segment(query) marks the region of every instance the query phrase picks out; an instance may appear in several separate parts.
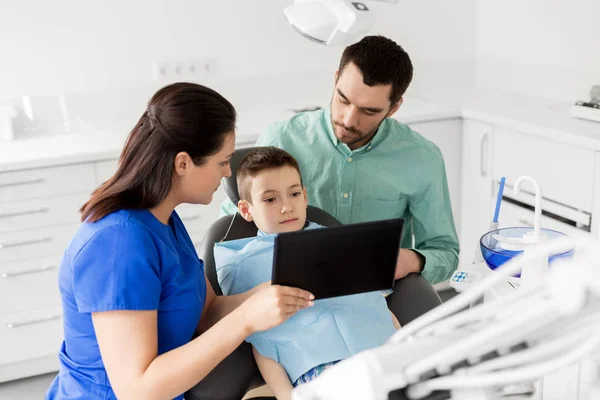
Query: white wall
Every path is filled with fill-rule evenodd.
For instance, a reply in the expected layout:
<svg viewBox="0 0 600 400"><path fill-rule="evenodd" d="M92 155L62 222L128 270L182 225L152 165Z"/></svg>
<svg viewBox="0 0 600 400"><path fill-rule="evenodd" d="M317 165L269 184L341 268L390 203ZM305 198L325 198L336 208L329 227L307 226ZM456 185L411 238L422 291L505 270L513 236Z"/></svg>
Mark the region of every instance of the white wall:
<svg viewBox="0 0 600 400"><path fill-rule="evenodd" d="M157 60L181 60L204 57L217 59L218 73L206 83L229 81L234 78L249 78L275 76L295 78L300 75L333 75L342 48L323 47L300 37L287 24L281 10L292 0L170 0L108 0L101 2L74 0L3 0L0 5L0 100L24 95L41 96L56 96L61 93L120 92L127 98L129 88L144 88L150 92L165 82L154 82L151 64ZM597 30L600 0L421 0L401 1L395 5L371 2L367 4L377 12L377 24L373 31L391 37L407 49L415 65L415 77L411 89L444 85L489 88L568 101L578 98L586 98L591 84L600 84L600 41Z"/></svg>
<svg viewBox="0 0 600 400"><path fill-rule="evenodd" d="M600 0L479 0L476 7L477 37L477 86L481 88L489 88L571 102L577 99L589 99L589 90L593 84L600 84Z"/></svg>
<svg viewBox="0 0 600 400"><path fill-rule="evenodd" d="M292 0L107 0L99 2L76 0L1 0L0 5L0 102L10 102L20 109L14 127L21 137L50 134L65 130L77 132L84 130L88 121L92 121L94 129L114 129L138 116L150 94L170 80L154 80L152 65L155 61L184 60L210 58L216 59L217 73L197 80L222 92L235 104L239 95L255 94L259 105L265 96L264 85L284 91L286 79L301 83L305 76L331 77L331 84L343 48L322 46L300 36L288 25L282 10ZM397 5L369 2L369 6L376 12L377 24L371 33L386 35L405 47L413 60L415 71L412 90L421 86L452 84L474 85L475 65L475 0L424 0L417 2L400 1ZM30 96L35 117L33 123L25 116L22 95ZM66 128L64 120L75 120Z"/></svg>
<svg viewBox="0 0 600 400"><path fill-rule="evenodd" d="M152 64L154 60L186 59L200 57L216 57L222 75L270 74L290 70L319 69L335 58L332 51L296 39L294 33L289 30L281 12L282 2L275 0L255 2L232 0L205 1L111 0L98 2L74 0L13 0L2 2L0 14L1 44L3 61L0 65L0 85L3 96L27 94L38 95L134 87L153 83Z"/></svg>
<svg viewBox="0 0 600 400"><path fill-rule="evenodd" d="M370 7L378 11L375 32L392 38L405 47L411 57L415 68L413 83L409 89L429 88L439 86L461 87L462 86L475 86L476 29L475 12L475 0L426 0L412 1L400 0L397 4L369 3Z"/></svg>
<svg viewBox="0 0 600 400"><path fill-rule="evenodd" d="M0 4L0 78L1 98L28 95L53 95L66 92L79 92L143 86L154 83L152 73L152 61L213 57L217 59L219 77L324 73L332 75L341 53L341 48L327 48L300 37L288 26L282 11L291 0L169 0L107 0L99 2L75 0L3 0ZM424 80L431 74L452 76L461 81L473 81L472 62L475 56L474 23L474 0L426 0L417 2L401 2L397 5L369 3L377 12L378 25L374 33L386 34L407 48L418 68L415 80Z"/></svg>

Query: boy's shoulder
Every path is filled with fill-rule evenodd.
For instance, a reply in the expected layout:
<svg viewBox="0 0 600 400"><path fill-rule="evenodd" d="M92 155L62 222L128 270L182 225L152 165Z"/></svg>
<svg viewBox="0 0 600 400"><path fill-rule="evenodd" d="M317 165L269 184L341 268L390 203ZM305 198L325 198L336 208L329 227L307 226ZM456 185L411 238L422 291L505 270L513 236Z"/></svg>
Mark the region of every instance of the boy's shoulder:
<svg viewBox="0 0 600 400"><path fill-rule="evenodd" d="M326 228L326 226L320 225L316 223L312 222L309 221L307 225L305 226L305 230L313 229Z"/></svg>
<svg viewBox="0 0 600 400"><path fill-rule="evenodd" d="M255 236L227 241L219 242L215 243L214 248L217 249L226 249L239 251L243 250L253 243L273 243L275 235L259 235Z"/></svg>

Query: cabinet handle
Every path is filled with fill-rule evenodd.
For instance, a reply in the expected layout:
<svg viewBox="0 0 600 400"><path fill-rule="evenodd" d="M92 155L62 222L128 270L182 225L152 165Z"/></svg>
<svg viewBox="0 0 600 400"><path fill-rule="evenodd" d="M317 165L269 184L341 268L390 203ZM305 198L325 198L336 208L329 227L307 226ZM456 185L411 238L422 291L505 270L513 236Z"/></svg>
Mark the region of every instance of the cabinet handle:
<svg viewBox="0 0 600 400"><path fill-rule="evenodd" d="M31 325L47 322L57 320L58 320L62 317L59 315L50 315L50 316L28 321L14 322L8 323L6 326L11 329L18 328L26 326Z"/></svg>
<svg viewBox="0 0 600 400"><path fill-rule="evenodd" d="M534 225L530 220L524 217L521 217L517 219L519 222L531 227L535 226Z"/></svg>
<svg viewBox="0 0 600 400"><path fill-rule="evenodd" d="M45 213L49 211L49 208L45 207L39 207L39 208L27 210L18 211L6 213L0 213L0 219L18 216L33 214L40 213Z"/></svg>
<svg viewBox="0 0 600 400"><path fill-rule="evenodd" d="M180 218L185 222L186 221L191 221L196 220L201 218L201 214L196 214L192 215Z"/></svg>
<svg viewBox="0 0 600 400"><path fill-rule="evenodd" d="M27 270L23 271L8 273L4 273L0 274L0 278L2 278L6 279L25 275L41 273L49 271L56 269L56 265L48 265L50 266L45 266L40 268Z"/></svg>
<svg viewBox="0 0 600 400"><path fill-rule="evenodd" d="M484 162L484 156L487 151L488 150L484 151L484 146L485 148L489 140L489 135L487 132L481 140L480 147L480 173L482 177L487 177L488 173L487 169Z"/></svg>
<svg viewBox="0 0 600 400"><path fill-rule="evenodd" d="M15 247L23 246L25 245L41 243L50 241L53 237L41 237L39 238L20 241L8 242L0 243L0 249Z"/></svg>
<svg viewBox="0 0 600 400"><path fill-rule="evenodd" d="M44 182L46 180L43 178L34 178L32 179L27 180L12 182L4 183L0 184L0 188L25 185L40 183Z"/></svg>

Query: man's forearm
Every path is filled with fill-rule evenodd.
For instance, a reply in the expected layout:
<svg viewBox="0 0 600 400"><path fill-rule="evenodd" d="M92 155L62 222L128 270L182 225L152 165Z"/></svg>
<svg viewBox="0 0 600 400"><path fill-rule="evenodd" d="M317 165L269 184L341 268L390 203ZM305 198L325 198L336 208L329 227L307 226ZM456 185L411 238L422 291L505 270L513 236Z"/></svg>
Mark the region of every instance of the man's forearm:
<svg viewBox="0 0 600 400"><path fill-rule="evenodd" d="M397 262L396 269L395 279L400 279L404 277L410 273L416 272L417 273L423 270L425 261L423 256L416 252L412 250L408 249L400 249Z"/></svg>
<svg viewBox="0 0 600 400"><path fill-rule="evenodd" d="M448 279L456 269L458 265L458 259L459 249L454 247L451 248L419 250L427 260L426 264L422 272L423 277L433 284L439 283Z"/></svg>

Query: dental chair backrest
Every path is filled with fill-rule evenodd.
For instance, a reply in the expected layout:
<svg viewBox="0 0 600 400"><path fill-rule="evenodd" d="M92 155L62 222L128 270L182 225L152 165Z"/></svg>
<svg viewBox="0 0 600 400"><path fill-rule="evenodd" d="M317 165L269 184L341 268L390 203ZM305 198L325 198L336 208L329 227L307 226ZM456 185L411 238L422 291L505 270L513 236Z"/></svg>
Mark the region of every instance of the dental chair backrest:
<svg viewBox="0 0 600 400"><path fill-rule="evenodd" d="M217 295L221 295L222 291L219 287L217 279L213 253L214 244L220 241L226 241L256 236L258 229L254 223L245 221L237 212L234 216L226 216L219 219L211 226L202 242L199 251L199 257L204 261L206 274ZM222 184L229 199L233 204L237 205L240 200L235 175L241 161L246 154L256 147L237 149L230 161L232 175L228 178L224 178ZM324 226L333 226L342 224L325 211L313 206L308 206L307 211L307 220L311 221Z"/></svg>
<svg viewBox="0 0 600 400"><path fill-rule="evenodd" d="M250 344L244 342L199 383L185 394L185 400L241 400L250 389L265 385L255 362ZM387 297L388 306L402 326L440 304L441 300L431 285L419 274L412 274L395 282L393 294ZM222 217L210 226L198 250L198 257L204 261L205 273L212 287L217 295L223 295L218 283L213 252L214 244L218 242L256 236L257 228L253 222L247 222L238 213ZM232 176L224 179L222 183L229 199L237 205L239 197L235 175L241 160L253 148L238 149L230 161ZM313 206L307 206L307 219L324 226L334 226L342 224L325 211ZM274 399L274 397L255 397L252 399Z"/></svg>

